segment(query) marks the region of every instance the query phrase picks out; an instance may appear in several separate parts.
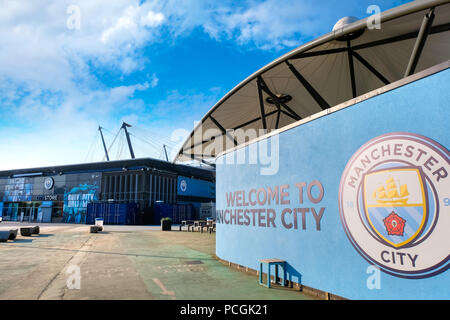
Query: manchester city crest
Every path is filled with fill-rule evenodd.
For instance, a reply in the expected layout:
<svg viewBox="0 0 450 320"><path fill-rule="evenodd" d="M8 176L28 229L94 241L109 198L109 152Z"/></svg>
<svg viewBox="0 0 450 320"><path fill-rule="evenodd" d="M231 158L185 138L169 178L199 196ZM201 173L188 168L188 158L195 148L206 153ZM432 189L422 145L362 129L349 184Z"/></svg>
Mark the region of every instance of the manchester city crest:
<svg viewBox="0 0 450 320"><path fill-rule="evenodd" d="M422 171L419 167L394 167L394 168L378 170L365 174L362 180L362 184L363 204L365 217L367 224L380 241L395 248L400 248L410 245L422 233L427 221L427 200L428 198Z"/></svg>
<svg viewBox="0 0 450 320"><path fill-rule="evenodd" d="M406 133L391 133L374 138L362 146L350 159L341 178L339 200L341 222L352 245L368 262L378 265L381 270L396 276L408 278L420 278L429 277L449 269L450 217L450 207L446 201L450 196L450 169L449 150L427 137Z"/></svg>

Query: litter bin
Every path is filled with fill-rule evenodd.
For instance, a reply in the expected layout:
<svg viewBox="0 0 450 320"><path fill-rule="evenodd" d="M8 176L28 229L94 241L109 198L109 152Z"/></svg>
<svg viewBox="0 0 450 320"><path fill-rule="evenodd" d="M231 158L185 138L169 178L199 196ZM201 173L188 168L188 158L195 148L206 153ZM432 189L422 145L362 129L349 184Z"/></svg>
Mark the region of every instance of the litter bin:
<svg viewBox="0 0 450 320"><path fill-rule="evenodd" d="M104 219L102 218L95 218L95 225L100 227L104 227L103 226Z"/></svg>

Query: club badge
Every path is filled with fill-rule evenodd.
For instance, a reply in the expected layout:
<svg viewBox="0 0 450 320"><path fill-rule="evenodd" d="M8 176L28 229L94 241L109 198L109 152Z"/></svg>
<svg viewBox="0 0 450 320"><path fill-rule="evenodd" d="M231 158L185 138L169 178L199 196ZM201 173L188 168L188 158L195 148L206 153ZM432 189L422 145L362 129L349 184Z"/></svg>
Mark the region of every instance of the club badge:
<svg viewBox="0 0 450 320"><path fill-rule="evenodd" d="M450 240L450 167L449 152L445 147L426 137L408 133L391 133L374 138L362 146L349 160L341 178L339 195L340 217L345 231L353 246L367 261L378 266L385 272L399 277L410 278L422 278L429 277L447 270L449 266Z"/></svg>

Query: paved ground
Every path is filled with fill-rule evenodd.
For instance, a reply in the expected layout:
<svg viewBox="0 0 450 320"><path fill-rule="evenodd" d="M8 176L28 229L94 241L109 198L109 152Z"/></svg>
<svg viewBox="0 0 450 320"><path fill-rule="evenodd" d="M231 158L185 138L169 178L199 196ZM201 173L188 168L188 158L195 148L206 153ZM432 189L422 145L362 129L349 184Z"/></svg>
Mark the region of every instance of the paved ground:
<svg viewBox="0 0 450 320"><path fill-rule="evenodd" d="M0 244L0 300L13 299L192 299L204 300L213 299L225 300L230 299L296 299L300 300L312 298L299 292L280 287L268 289L259 285L257 277L229 268L214 258L215 246L215 234L179 231L161 232L160 227L148 226L105 226L104 232L93 234L89 233L89 226L83 225L53 224L39 224L41 232L38 236L28 237L18 236L16 240ZM19 228L27 224L3 222L0 226L0 230Z"/></svg>

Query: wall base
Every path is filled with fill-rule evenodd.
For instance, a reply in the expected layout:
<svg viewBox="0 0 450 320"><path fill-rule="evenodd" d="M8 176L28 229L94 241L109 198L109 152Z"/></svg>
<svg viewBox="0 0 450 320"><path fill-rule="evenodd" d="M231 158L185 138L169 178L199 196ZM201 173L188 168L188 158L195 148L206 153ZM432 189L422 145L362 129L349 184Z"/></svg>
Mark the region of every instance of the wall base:
<svg viewBox="0 0 450 320"><path fill-rule="evenodd" d="M286 284L288 288L290 288L295 291L299 291L303 293L320 299L327 300L349 300L345 298L328 292L327 292L306 286L286 279ZM228 266L239 271L256 276L259 276L259 271L254 269L243 266L220 258L216 256L214 257L223 264ZM265 281L264 278L267 279L267 275L263 272L263 281ZM275 280L272 274L271 279ZM279 277L277 280L281 280Z"/></svg>

